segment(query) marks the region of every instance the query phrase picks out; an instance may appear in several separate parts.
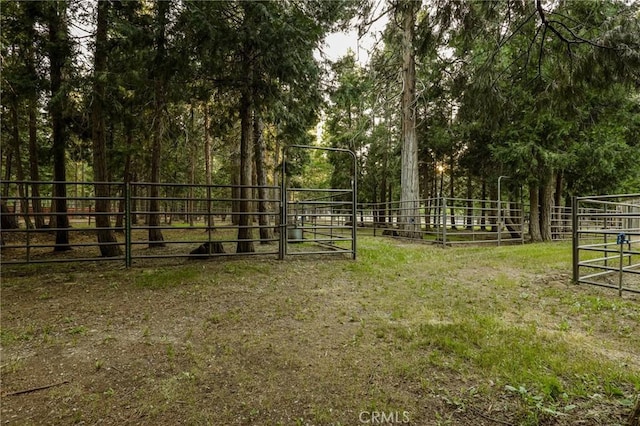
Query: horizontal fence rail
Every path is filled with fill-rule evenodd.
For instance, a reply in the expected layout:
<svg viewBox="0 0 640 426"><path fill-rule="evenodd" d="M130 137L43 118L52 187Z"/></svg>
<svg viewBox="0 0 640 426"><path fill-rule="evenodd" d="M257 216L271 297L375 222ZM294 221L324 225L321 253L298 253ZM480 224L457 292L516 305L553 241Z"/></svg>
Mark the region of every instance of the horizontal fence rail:
<svg viewBox="0 0 640 426"><path fill-rule="evenodd" d="M640 293L640 194L630 194L595 197L575 197L572 222L573 234L573 278L575 282L617 289L620 296L624 292Z"/></svg>

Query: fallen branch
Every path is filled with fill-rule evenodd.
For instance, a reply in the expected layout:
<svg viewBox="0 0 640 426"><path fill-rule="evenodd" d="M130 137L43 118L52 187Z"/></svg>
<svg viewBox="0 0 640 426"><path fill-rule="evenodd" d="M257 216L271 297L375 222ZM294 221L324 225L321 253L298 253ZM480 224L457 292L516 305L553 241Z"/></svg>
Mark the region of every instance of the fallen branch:
<svg viewBox="0 0 640 426"><path fill-rule="evenodd" d="M3 397L10 396L14 396L29 393L47 389L65 384L70 383L68 382L70 381L66 380L65 381L43 386L31 388L13 392L6 393L2 395Z"/></svg>
<svg viewBox="0 0 640 426"><path fill-rule="evenodd" d="M112 366L108 367L122 374L124 374L123 371L118 368L114 366Z"/></svg>
<svg viewBox="0 0 640 426"><path fill-rule="evenodd" d="M489 416L485 414L479 410L472 407L470 407L473 412L486 420L492 421L492 422L500 424L507 426L514 426L513 423L508 422L500 419Z"/></svg>

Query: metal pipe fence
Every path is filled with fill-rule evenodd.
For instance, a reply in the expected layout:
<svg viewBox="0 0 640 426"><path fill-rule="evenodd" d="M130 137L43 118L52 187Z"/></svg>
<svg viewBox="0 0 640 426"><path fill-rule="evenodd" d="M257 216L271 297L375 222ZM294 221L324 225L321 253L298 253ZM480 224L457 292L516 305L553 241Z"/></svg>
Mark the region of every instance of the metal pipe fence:
<svg viewBox="0 0 640 426"><path fill-rule="evenodd" d="M3 215L14 213L16 224L25 226L13 229L2 226L2 264L23 263L82 262L95 260L95 256L99 256L101 247L108 246L124 247L124 242L107 242L91 241L89 237L100 231L109 230L115 233L124 233L123 214L117 207L124 201L123 185L119 183L97 183L109 186L109 192L114 196L104 197L87 196L87 182L64 182L66 194L74 194L69 196L61 196L55 193L53 187L55 182L35 181L0 181L4 194L0 199L4 205ZM106 228L96 226L96 218L107 216L110 222L115 221L114 225ZM98 200L106 201L110 212L97 212L95 207ZM124 255L104 258L109 261L125 260ZM54 256L51 251L66 252L64 256ZM72 253L70 249L75 247L83 249ZM33 196L36 187L39 195ZM84 188L79 192L78 187Z"/></svg>
<svg viewBox="0 0 640 426"><path fill-rule="evenodd" d="M575 282L617 289L620 296L624 292L640 293L640 194L628 194L592 197L576 197L573 203L574 207L572 220L573 236L573 278Z"/></svg>
<svg viewBox="0 0 640 426"><path fill-rule="evenodd" d="M372 227L374 235L387 235L401 238L405 236L404 229L412 229L410 236L414 241L417 233L419 240L443 245L480 244L524 243L525 234L524 212L521 205L512 202L456 198L438 197L419 200L419 210L418 224L412 216L415 209L400 202L362 204L360 207L358 227Z"/></svg>
<svg viewBox="0 0 640 426"><path fill-rule="evenodd" d="M566 206L553 206L551 212L552 221L551 222L551 232L553 240L563 241L567 241L571 240L573 236L572 214L573 208Z"/></svg>
<svg viewBox="0 0 640 426"><path fill-rule="evenodd" d="M348 224L341 220L341 211L345 204L340 198L354 199L353 190L289 189L283 186L253 186L131 182L63 182L66 194L54 194L54 182L0 181L3 194L0 198L3 208L1 265L35 263L113 261L124 262L126 266L155 259L205 258L231 256L270 256L282 259L287 254L355 253L355 240ZM288 209L295 210L296 204L309 211L302 217L314 217L313 222L303 223L300 241L286 234L296 227L296 216L287 214ZM95 185L107 185L109 197L95 197L94 192ZM96 219L106 217L108 226L96 226ZM241 198L241 189L250 193L250 198ZM29 189L38 187L39 195L34 197ZM114 249L107 258L102 252L106 248ZM108 240L97 237L101 233L111 234ZM322 195L326 199L314 199L308 194ZM285 196L287 206L282 206L283 192ZM287 248L290 243L297 244L293 250Z"/></svg>
<svg viewBox="0 0 640 426"><path fill-rule="evenodd" d="M411 228L411 239L446 246L473 244L523 244L528 230L528 216L519 202L439 197L420 200L418 209L399 202L356 204L356 186L346 189L288 188L285 178L278 186L248 186L252 198L241 200L241 186L164 183L64 182L67 196L56 196L53 182L1 181L3 215L16 219L20 227L12 230L3 223L1 264L97 261L124 261L127 266L149 259L222 257L237 255L268 255L283 259L286 255L340 253L356 255L356 227L378 235L409 237L405 230ZM640 229L637 218L623 216L637 206L632 203L621 203L609 198L604 200L579 199L579 234L575 232L575 221L570 207L554 207L552 213L552 234L554 239L563 240L580 235L580 253L594 250L583 243L594 229L622 229L623 225L634 224ZM596 244L605 244L604 266L609 267L616 235L611 231L592 236ZM94 197L94 185L108 185L108 197ZM99 231L112 231L113 240L99 242L96 236ZM107 246L117 247L116 253L105 258L100 251ZM107 201L108 211L95 211L98 200ZM108 227L96 227L96 219L107 216ZM255 245L253 251L239 250L238 243ZM580 260L582 270L596 261ZM239 206L242 200L250 205L246 212ZM638 270L633 264L625 266L624 270ZM635 238L634 229L629 227L629 236ZM55 212L62 204L66 212Z"/></svg>
<svg viewBox="0 0 640 426"><path fill-rule="evenodd" d="M165 184L147 183L130 183L130 192L134 194L129 197L130 209L129 225L131 253L130 262L140 259L185 258L204 258L217 256L248 255L278 255L278 250L273 245L279 239L260 233L264 229L272 230L277 229L278 196L279 186L246 186L254 195L248 199L241 199L239 194L242 186L226 185ZM149 195L154 185L161 194L162 211L158 213L150 210L149 205L154 198ZM240 241L259 245L252 251L242 251L237 247ZM263 199L257 197L257 190L263 188L268 194L276 194ZM262 215L267 217L266 224L253 223L256 218ZM249 202L249 211L241 211L239 202ZM159 215L161 220L156 224L151 224L151 215ZM264 211L258 211L257 206L261 202L265 207ZM246 230L246 235L240 236L240 229ZM242 217L248 225L240 225ZM191 253L200 247L204 247L199 252ZM140 222L139 218L147 219Z"/></svg>

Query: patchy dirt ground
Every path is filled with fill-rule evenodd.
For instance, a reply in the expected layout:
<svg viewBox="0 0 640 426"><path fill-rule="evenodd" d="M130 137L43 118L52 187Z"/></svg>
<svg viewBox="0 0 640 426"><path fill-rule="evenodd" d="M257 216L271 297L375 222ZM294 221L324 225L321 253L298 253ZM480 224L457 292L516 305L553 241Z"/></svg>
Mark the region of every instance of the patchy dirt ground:
<svg viewBox="0 0 640 426"><path fill-rule="evenodd" d="M557 301L581 291L607 301L616 299L611 292L568 285L566 271L551 270L537 274L514 267L502 268L454 258L436 268L425 260L442 249L383 243L420 251L420 257L406 259L380 276L375 257L365 255L357 262L337 257L292 259L282 262L258 259L194 261L182 260L171 266L156 265L127 269L111 264L37 265L3 268L2 284L1 415L3 424L78 424L347 425L391 423L422 425L454 424L465 425L527 424L523 399L485 378L482 373L435 359L426 348L408 344L388 327L404 323L428 300L429 291L414 293L415 286L430 282L435 288L454 281L466 287L482 278L481 285L466 295L457 292L441 302L454 310L457 303L499 303L500 293L486 294L488 286L503 279L521 283L515 291L530 294L523 300L535 303L555 291ZM628 408L603 397L602 401L587 401L570 415L534 417L530 424L622 424ZM619 359L634 370L639 369L634 347L620 348ZM635 330L640 319L634 311L625 324ZM516 308L507 308L504 315L523 321ZM524 313L529 320L538 310L535 306ZM551 304L544 312L554 313ZM639 302L632 295L626 301Z"/></svg>

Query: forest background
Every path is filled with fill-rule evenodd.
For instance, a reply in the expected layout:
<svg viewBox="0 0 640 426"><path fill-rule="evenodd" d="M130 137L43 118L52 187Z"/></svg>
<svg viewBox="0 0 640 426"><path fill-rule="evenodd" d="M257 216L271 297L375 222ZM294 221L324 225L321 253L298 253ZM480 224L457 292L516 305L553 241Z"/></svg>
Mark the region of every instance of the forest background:
<svg viewBox="0 0 640 426"><path fill-rule="evenodd" d="M312 144L351 149L358 158L359 203L410 202L441 195L464 198L497 199L499 176L509 176L503 186L514 199L524 200L530 212L530 238L535 241L551 239L549 212L551 206L570 205L572 195L637 192L640 188L640 3L625 1L374 1L100 1L61 0L44 2L1 1L1 52L2 58L1 121L2 175L3 180L55 181L52 211L66 212L67 181L170 182L201 184L267 185L277 182L282 147L293 144ZM325 188L347 186L352 170L338 155L303 155L292 160L290 172L299 184ZM380 20L388 22L369 52L370 62L361 65L353 51L333 62L321 53L326 35L355 28L362 37ZM68 226L64 214L56 214L47 222L45 216L33 215L32 227ZM33 195L31 210L41 212L40 184L18 186L18 190ZM98 197L110 195L106 185L79 188ZM149 240L162 240L161 230L150 229ZM113 241L108 231L99 233L100 242ZM101 216L98 227L110 227L108 216ZM248 190L239 188L238 199L250 198ZM151 227L159 216L151 214L148 219ZM110 207L96 204L97 212ZM161 207L151 202L151 212Z"/></svg>

